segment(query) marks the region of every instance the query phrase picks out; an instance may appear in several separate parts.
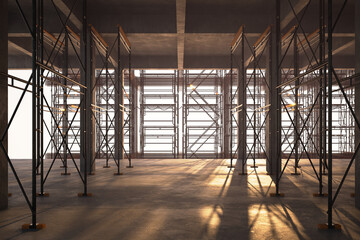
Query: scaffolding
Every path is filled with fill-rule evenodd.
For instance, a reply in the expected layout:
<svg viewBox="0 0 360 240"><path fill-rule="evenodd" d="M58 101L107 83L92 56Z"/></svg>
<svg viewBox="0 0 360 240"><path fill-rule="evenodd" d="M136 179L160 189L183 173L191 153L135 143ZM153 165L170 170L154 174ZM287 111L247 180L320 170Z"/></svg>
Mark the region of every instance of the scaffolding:
<svg viewBox="0 0 360 240"><path fill-rule="evenodd" d="M276 192L269 196L285 196L279 190L280 181L289 163L290 159L294 159L294 171L291 175L299 175L300 163L304 159L308 161L319 184L319 192L314 194L314 197L328 197L328 223L318 227L327 229L334 228L339 229L340 225L332 223L332 209L338 195L359 149L359 145L355 148L355 128L360 126L354 111L354 84L352 80L359 76L351 69L336 69L332 62L332 33L348 1L344 1L334 23L332 17L332 0L328 4L328 10L325 9L325 0L320 0L318 6L319 27L308 35L302 24L311 3L309 0L303 11L296 12L291 2L285 3L291 10L295 20L295 25L291 27L283 34L284 26L280 26L280 1L278 0L275 7L274 25L266 30L255 43L248 59L245 62L245 44L250 47L244 30L246 26L241 26L231 45L231 69L235 68L239 71L238 84L238 92L242 93L237 102L236 110L238 121L238 145L235 152L244 152L238 155L238 159L242 162L239 174L246 175L246 163L252 153L253 163L252 167L255 167L256 158L266 158L267 164L267 172L271 175L276 187ZM334 195L332 191L332 161L333 157L352 158ZM263 143L258 136L261 130L256 123L264 121L260 118L255 117L256 113L260 108L262 112L269 112L270 120L264 123L266 131L265 138L266 149L256 142ZM256 65L258 44L264 44L268 39L269 50L266 54L267 58L261 67ZM323 192L323 175L327 175L328 194ZM264 83L257 87L256 80L264 76ZM328 55L325 51L325 33L327 27L327 39ZM253 74L249 74L249 65L253 61ZM300 64L300 56L305 64L304 68ZM325 12L328 16L328 21L325 25ZM248 136L253 132L253 136L247 138L244 133ZM255 154L262 151L263 155ZM286 162L281 162L284 157Z"/></svg>
<svg viewBox="0 0 360 240"><path fill-rule="evenodd" d="M142 70L138 70L140 75L138 78L140 83L140 97L140 154L142 158L157 157L164 157L179 158L179 153L179 91L178 72L169 70L168 73L157 73L156 71Z"/></svg>
<svg viewBox="0 0 360 240"><path fill-rule="evenodd" d="M256 168L258 159L265 159L268 172L276 184L276 192L270 196L285 196L280 191L281 180L290 162L294 162L294 176L298 175L302 162L307 161L311 166L319 187L315 197L328 197L328 223L321 228L339 228L332 221L332 209L360 148L360 144L355 145L355 131L360 129L360 122L355 113L355 79L360 77L353 69L337 69L333 63L332 34L347 2L346 0L333 22L332 0L325 11L325 0L320 0L318 6L319 26L314 29L303 29L305 14L311 6L310 0L302 11L296 12L291 2L285 3L293 12L295 25L288 28L280 26L280 0L276 1L274 23L265 30L256 41L251 42L246 35L245 26L241 26L231 45L231 69L195 70L191 69L173 70L163 74L145 69L133 70L131 64L131 45L122 28L118 25L116 37L110 46L93 27L87 23L87 1L83 0L79 10L83 18L82 29L73 30L68 21L76 5L76 0L66 18L59 14L59 9L53 5L59 23L56 36L49 32L43 19L44 1L32 1L32 26L22 11L22 6L16 1L32 39L32 75L27 81L7 74L9 86L23 91L0 142L0 146L7 159L32 214L32 222L23 228L36 229L43 227L36 222L37 198L49 196L45 191L45 184L56 161L61 160L64 176L69 175L68 164L73 164L82 183L83 192L79 193L78 197L89 197L87 177L94 173L96 159L105 159L105 169L113 162L117 168L115 175L121 175L120 166L123 159L128 159L128 168L133 168L132 159L141 157L206 158L231 158L231 169L235 158L241 162L240 174L247 174L247 160L253 161L251 167ZM3 143L24 96L30 92L32 96L32 195L30 199L23 186ZM334 195L333 193L332 160L336 157L351 159ZM51 100L43 93L46 86L51 87ZM51 117L51 126L43 119L46 113ZM44 143L44 133L51 137L48 143ZM37 192L37 174L40 179L40 191ZM50 165L45 165L45 157L52 159ZM327 176L327 193L324 193L325 176ZM69 57L70 51L75 60Z"/></svg>

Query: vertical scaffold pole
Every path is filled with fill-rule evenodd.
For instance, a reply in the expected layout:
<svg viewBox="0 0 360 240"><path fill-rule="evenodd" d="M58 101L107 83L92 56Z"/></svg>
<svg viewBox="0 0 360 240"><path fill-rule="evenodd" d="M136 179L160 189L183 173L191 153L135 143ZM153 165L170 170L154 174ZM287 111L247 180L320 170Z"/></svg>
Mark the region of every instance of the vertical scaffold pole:
<svg viewBox="0 0 360 240"><path fill-rule="evenodd" d="M37 0L32 0L32 59L32 76L33 74L32 83L32 222L29 229L36 229L37 221L37 217L36 213L37 209L36 194L36 170L38 149L37 138L37 97L37 66L36 62L37 58Z"/></svg>
<svg viewBox="0 0 360 240"><path fill-rule="evenodd" d="M124 106L123 97L123 77L121 65L121 44L120 27L118 24L117 35L117 78L115 90L115 123L115 150L117 161L117 172L113 175L123 175L120 171L120 165L123 158L123 154L124 150L123 145L124 134L123 125L123 121L124 113L125 109L119 106Z"/></svg>
<svg viewBox="0 0 360 240"><path fill-rule="evenodd" d="M328 128L327 126L328 132L328 228L333 228L332 215L332 209L333 205L332 200L332 148L332 73L333 69L332 60L332 0L328 0L328 56L328 106L329 110L328 111Z"/></svg>
<svg viewBox="0 0 360 240"><path fill-rule="evenodd" d="M231 53L230 58L231 65L230 74L230 109L229 113L230 127L230 142L229 146L230 156L230 168L233 168L233 154L232 150L233 140L233 126L232 115L233 103L232 105L233 99L233 93L232 89L233 85L233 53Z"/></svg>
<svg viewBox="0 0 360 240"><path fill-rule="evenodd" d="M129 50L129 63L128 68L129 74L128 78L129 90L129 119L128 123L129 129L128 133L129 135L129 151L128 156L129 166L128 164L127 168L133 168L132 163L133 151L132 146L133 146L132 142L134 135L132 138L132 128L135 128L132 123L134 115L134 111L133 107L135 103L132 101L134 100L133 97L135 93L134 93L132 88L131 63L131 50Z"/></svg>

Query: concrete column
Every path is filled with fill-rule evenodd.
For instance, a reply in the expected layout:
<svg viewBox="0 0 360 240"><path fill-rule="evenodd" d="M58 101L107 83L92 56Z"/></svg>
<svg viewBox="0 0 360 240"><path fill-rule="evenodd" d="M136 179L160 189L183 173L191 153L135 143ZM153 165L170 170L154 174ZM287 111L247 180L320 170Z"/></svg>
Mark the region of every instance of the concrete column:
<svg viewBox="0 0 360 240"><path fill-rule="evenodd" d="M241 169L242 173L246 173L247 166L246 163L246 112L247 108L246 103L246 80L247 82L246 74L246 70L244 66L244 39L242 39L241 42L241 46L240 61L241 65L238 69L238 88L239 86L238 99L237 104L243 106L237 109L237 111L239 111L237 115L239 127L238 128L238 141L239 147L238 154L237 158L239 162L238 164L241 164ZM238 110L242 109L242 111Z"/></svg>
<svg viewBox="0 0 360 240"><path fill-rule="evenodd" d="M215 158L218 159L219 157L219 153L221 156L221 151L219 152L220 141L220 137L221 129L220 130L221 122L221 114L215 114L214 117L216 124L215 141L214 148ZM221 97L218 93L221 92L220 87L221 77L220 79L219 73L220 75L220 70L216 70L216 76L214 80L214 92L218 94L216 94L216 104L215 111L218 113L220 113L221 109L221 104L220 106L221 100L220 102Z"/></svg>
<svg viewBox="0 0 360 240"><path fill-rule="evenodd" d="M293 127L297 130L295 131L294 132L294 140L296 141L294 153L295 161L295 165L294 174L297 175L298 173L299 153L299 136L296 134L300 132L299 126L300 124L300 116L298 108L299 102L298 91L299 93L299 88L296 88L295 91L295 103L294 120L295 126ZM295 34L293 46L294 48L294 77L297 77L299 74L299 61L298 50L297 33L293 33ZM299 80L298 78L295 82L295 86L297 87L299 84Z"/></svg>
<svg viewBox="0 0 360 240"><path fill-rule="evenodd" d="M123 105L124 101L123 91L122 86L123 88L123 76L121 67L119 67L117 73L117 81L114 83L116 84L115 89L116 87L115 94L115 113L117 113L115 116L115 157L118 159L123 159L123 153L124 155L123 146L123 142L124 136L123 138L124 133L123 129L124 115L123 108L120 108L119 104ZM117 64L120 64L120 60L119 63Z"/></svg>
<svg viewBox="0 0 360 240"><path fill-rule="evenodd" d="M138 103L138 96L137 98L138 92L138 78L135 77L134 72L133 70L129 75L129 78L131 75L131 96L131 103L132 101L131 110L132 112L130 122L131 120L131 127L130 131L131 137L131 150L130 150L132 158L137 158L138 151L136 150L138 149L137 145L137 134L138 130L137 121L138 111L137 113L138 107L137 109Z"/></svg>
<svg viewBox="0 0 360 240"><path fill-rule="evenodd" d="M183 121L183 112L181 107L183 106L183 70L177 70L178 80L177 99L177 108L178 126L178 135L177 133L178 141L178 158L184 158L183 153L183 140L184 136L183 131L184 126Z"/></svg>
<svg viewBox="0 0 360 240"><path fill-rule="evenodd" d="M266 133L265 142L265 148L267 156L271 158L270 153L272 145L271 144L271 140L272 133L271 135L270 120L271 122L270 116L266 119L265 128L265 135ZM265 75L267 83L271 83L272 76L271 73L271 53L270 46L268 46L266 50L266 70ZM271 101L271 91L269 87L265 86L265 95L266 93L265 100L265 105L269 105ZM269 159L266 163L266 169L269 174L273 174L272 168L271 165L271 159ZM270 106L270 110L271 112L271 108Z"/></svg>
<svg viewBox="0 0 360 240"><path fill-rule="evenodd" d="M88 26L84 28L86 32L81 35L81 54L82 62L86 69L81 69L81 83L87 87L85 91L85 101L81 107L80 124L81 131L80 164L81 171L84 172L85 160L87 163L87 171L91 172L95 170L95 164L96 163L92 164L94 155L95 145L95 122L94 117L92 113L92 108L91 104L94 104L94 99L95 91L92 90L95 82L95 59L94 57L95 53L93 45L94 43L91 37L91 32Z"/></svg>
<svg viewBox="0 0 360 240"><path fill-rule="evenodd" d="M360 1L355 1L355 71L356 73L360 73ZM360 158L359 153L355 161L355 206L360 209ZM360 82L360 77L358 77L355 81L355 112L358 119L360 119L360 84L356 84ZM359 128L355 127L355 147L359 144L360 140L360 132Z"/></svg>
<svg viewBox="0 0 360 240"><path fill-rule="evenodd" d="M87 159L89 162L88 167L88 171L92 172L95 171L95 161L94 161L96 145L96 123L94 115L92 109L92 104L95 104L95 96L96 90L95 85L96 79L96 75L95 68L96 70L95 51L95 42L91 39L90 28L89 31L89 35L88 39L89 49L89 54L88 54L90 62L89 67L87 68L89 79L86 86L87 86L88 92L86 104L87 106L87 122L86 126L87 128L86 132L87 142Z"/></svg>
<svg viewBox="0 0 360 240"><path fill-rule="evenodd" d="M224 158L229 158L230 156L230 145L231 147L230 138L230 110L230 104L231 94L230 82L230 78L225 75L223 77L222 85L221 83L222 88L223 98L223 126L223 131L224 135L222 144L223 144L222 150L223 149Z"/></svg>
<svg viewBox="0 0 360 240"><path fill-rule="evenodd" d="M8 69L8 12L7 8L8 4L8 1L0 1L0 23L1 21L0 30L0 72L7 73ZM0 210L8 208L8 165L7 160L3 152L0 149ZM0 85L0 101L1 105L0 110L0 134L2 135L7 125L8 119L8 88L6 85L7 81L6 77L0 75L0 81L6 84ZM7 138L2 142L4 146L7 150Z"/></svg>
<svg viewBox="0 0 360 240"><path fill-rule="evenodd" d="M266 138L267 136L266 147L267 153L269 157L269 163L267 163L267 172L272 175L278 175L281 170L281 109L281 105L278 86L281 80L278 66L280 53L280 37L279 4L279 0L270 1L273 6L271 8L277 7L272 11L271 18L274 23L273 28L272 26L269 44L269 48L267 74L270 89L268 89L266 98L267 104L271 104L268 118L266 124Z"/></svg>
<svg viewBox="0 0 360 240"><path fill-rule="evenodd" d="M62 127L63 125L63 133L69 132L68 131L68 109L67 102L68 98L67 93L67 89L65 88L63 88L63 98L64 104L63 108L65 109L64 113ZM63 74L66 76L68 76L68 57L69 59L68 50L68 35L66 32L65 39L65 43L64 57L63 70ZM65 139L63 147L63 157L65 169L65 172L67 172L67 155L68 151L67 150L68 138L68 134L66 134L65 137ZM67 84L67 80L65 79L64 78L64 82L65 86Z"/></svg>

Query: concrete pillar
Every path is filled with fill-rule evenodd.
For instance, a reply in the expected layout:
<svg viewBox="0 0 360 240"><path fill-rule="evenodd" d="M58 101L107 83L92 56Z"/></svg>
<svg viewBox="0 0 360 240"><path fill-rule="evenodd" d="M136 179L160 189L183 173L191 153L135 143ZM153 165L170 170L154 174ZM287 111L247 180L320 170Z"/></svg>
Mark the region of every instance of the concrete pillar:
<svg viewBox="0 0 360 240"><path fill-rule="evenodd" d="M355 71L356 73L360 73L360 1L355 1ZM360 209L360 158L359 154L358 154L355 161L355 206ZM360 119L360 86L359 84L355 84L355 112L358 119ZM360 130L355 125L355 147L359 144L360 140ZM358 83L360 81L360 77L356 78L354 83Z"/></svg>
<svg viewBox="0 0 360 240"><path fill-rule="evenodd" d="M247 80L246 75L246 70L244 66L244 40L242 38L240 48L241 46L240 52L241 50L240 57L240 67L236 70L238 70L238 85L239 89L237 105L243 105L235 111L239 111L237 115L238 125L239 125L237 134L238 139L237 139L239 146L237 158L239 163L237 164L241 164L241 172L246 173L247 166L246 163L246 112L247 108L246 103L246 84ZM238 110L242 109L242 111Z"/></svg>
<svg viewBox="0 0 360 240"><path fill-rule="evenodd" d="M68 109L67 102L68 98L67 93L67 89L63 87L63 98L64 104L63 108L65 109L63 119L62 125L63 127L63 133L69 133L68 130ZM66 76L68 76L68 57L69 59L68 50L68 33L66 33L65 38L65 44L64 42L65 47L64 54L63 73ZM63 146L63 157L65 169L65 172L67 172L67 156L68 152L66 147L68 143L68 134L65 135L65 140ZM65 86L67 84L67 80L65 79L64 78L64 82Z"/></svg>
<svg viewBox="0 0 360 240"><path fill-rule="evenodd" d="M177 114L178 134L177 132L178 144L178 158L184 158L183 153L183 136L184 138L183 129L184 125L183 124L183 114L182 110L183 102L183 70L177 70L177 75L178 77L177 82L178 86L177 93L177 106L176 108Z"/></svg>
<svg viewBox="0 0 360 240"><path fill-rule="evenodd" d="M123 129L124 115L123 109L122 107L121 109L119 104L123 105L124 101L123 91L122 86L123 88L123 76L121 66L120 68L119 66L117 73L117 81L115 81L116 86L115 87L115 114L116 112L114 124L115 126L115 157L120 160L123 159L123 155L124 151L123 150L123 137L124 133ZM120 60L118 63L119 65L120 66Z"/></svg>
<svg viewBox="0 0 360 240"><path fill-rule="evenodd" d="M1 21L0 30L0 72L7 73L8 69L8 12L7 8L8 4L8 1L0 1L0 23ZM0 210L8 208L8 166L7 159L2 151L0 149ZM1 105L0 110L0 134L2 135L7 125L8 119L8 88L5 84L0 86L0 101ZM6 77L0 75L0 82L6 83L7 81ZM4 146L7 150L7 138L2 142Z"/></svg>
<svg viewBox="0 0 360 240"><path fill-rule="evenodd" d="M295 103L294 120L295 126L293 127L297 130L295 131L294 132L294 140L296 141L294 153L295 161L295 167L294 172L296 176L298 174L299 152L299 137L296 133L300 133L299 124L300 126L300 114L298 108L299 102L299 98L298 94L299 92L299 88L296 88L295 91ZM294 48L294 77L297 77L299 74L299 61L298 50L297 33L293 33L295 34L293 46ZM299 84L299 80L298 78L295 82L295 86L297 87Z"/></svg>
<svg viewBox="0 0 360 240"><path fill-rule="evenodd" d="M131 71L129 75L129 78L131 75L131 90L131 94L130 95L132 104L131 107L131 113L132 111L130 122L131 120L131 127L130 131L131 137L131 150L130 150L132 158L137 158L138 151L137 142L138 144L137 134L138 130L137 121L138 111L137 113L138 107L138 96L137 98L138 92L138 78L135 77L134 72L135 71Z"/></svg>
<svg viewBox="0 0 360 240"><path fill-rule="evenodd" d="M92 90L95 82L95 50L93 45L94 43L91 36L91 31L88 25L87 27L86 25L85 32L81 34L81 56L82 62L86 69L81 68L81 84L85 85L88 88L84 91L85 93L85 101L81 107L80 124L81 131L80 162L80 168L83 173L85 169L85 160L86 162L88 174L95 170L95 162L93 163L95 151L95 121L94 117L92 113L92 108L91 104L95 103L94 102L95 97L95 91Z"/></svg>
<svg viewBox="0 0 360 240"><path fill-rule="evenodd" d="M95 117L92 110L92 104L95 104L95 96L96 90L95 86L96 80L96 73L95 68L96 70L95 51L96 49L95 42L92 40L89 27L89 36L88 38L90 46L89 49L89 57L90 63L88 68L87 68L89 79L87 82L88 94L86 103L87 105L87 159L92 164L88 164L89 170L90 172L95 171L95 161L94 161L96 145L96 124Z"/></svg>
<svg viewBox="0 0 360 240"><path fill-rule="evenodd" d="M269 152L270 152L271 144L271 140L270 135L271 137L270 128L270 116L266 119L265 128L265 136L266 134L265 141L265 148L266 154L269 158L270 157ZM265 74L266 80L269 84L271 81L271 53L270 46L268 46L265 53L266 55L266 69ZM269 105L270 103L271 92L269 87L265 86L265 105ZM272 174L272 170L270 164L271 159L269 159L266 163L266 169L269 174Z"/></svg>
<svg viewBox="0 0 360 240"><path fill-rule="evenodd" d="M267 75L270 89L266 93L266 104L271 104L269 111L269 115L266 124L266 150L269 158L269 162L267 162L267 171L269 174L278 176L281 170L281 105L278 86L281 80L280 76L280 72L278 67L280 52L280 22L279 20L280 4L279 0L270 1L274 11L271 11L271 18L274 25L272 26L268 49L269 47L267 66Z"/></svg>
<svg viewBox="0 0 360 240"><path fill-rule="evenodd" d="M214 114L214 118L216 122L215 141L214 148L214 154L216 159L220 158L221 154L221 150L219 153L220 140L220 136L221 130L220 125L221 127L221 114L218 113L222 112L221 111L221 100L220 102L221 97L219 94L219 92L221 92L220 88L220 84L222 81L221 77L220 76L220 71L222 70L216 70L216 76L214 80L214 91L216 94L216 105L215 110L218 114Z"/></svg>
<svg viewBox="0 0 360 240"><path fill-rule="evenodd" d="M223 131L224 135L222 144L223 144L222 150L223 149L224 158L229 158L230 156L230 145L231 147L230 138L230 130L231 132L230 125L230 101L231 97L230 78L225 75L224 74L222 83L223 103Z"/></svg>

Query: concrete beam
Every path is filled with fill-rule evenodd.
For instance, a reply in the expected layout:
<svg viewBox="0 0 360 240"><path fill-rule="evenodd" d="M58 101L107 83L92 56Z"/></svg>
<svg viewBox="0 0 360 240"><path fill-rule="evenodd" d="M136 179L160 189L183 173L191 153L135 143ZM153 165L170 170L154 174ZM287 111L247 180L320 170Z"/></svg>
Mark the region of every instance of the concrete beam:
<svg viewBox="0 0 360 240"><path fill-rule="evenodd" d="M70 13L71 9L61 0L55 0L53 1L57 8L66 16L68 16ZM73 26L77 27L79 31L80 30L82 29L82 24L78 17L76 17L74 13L71 13L69 20L75 25Z"/></svg>
<svg viewBox="0 0 360 240"><path fill-rule="evenodd" d="M0 72L7 73L8 69L8 23L7 25L8 17L7 15L8 11L8 1L0 1L0 23L1 21L0 30ZM4 153L0 149L0 210L6 209L8 206L8 163ZM0 101L1 105L0 110L0 134L2 135L6 128L8 120L8 88L6 84L7 82L7 77L0 75L0 81L5 84L0 85ZM7 137L2 143L7 150Z"/></svg>
<svg viewBox="0 0 360 240"><path fill-rule="evenodd" d="M287 27L290 22L295 18L294 12L290 8L290 12L285 16L281 22L280 26L281 30L282 30ZM299 14L306 6L309 2L309 0L299 0L293 7L296 14Z"/></svg>
<svg viewBox="0 0 360 240"><path fill-rule="evenodd" d="M184 53L185 33L185 25L186 5L186 0L176 0L176 8L177 28L177 53L178 65L178 69L182 70L184 66Z"/></svg>
<svg viewBox="0 0 360 240"><path fill-rule="evenodd" d="M7 41L8 43L7 47L11 47L17 50L26 55L31 57L32 55L32 53L24 48L13 42L9 40Z"/></svg>
<svg viewBox="0 0 360 240"><path fill-rule="evenodd" d="M333 54L331 55L335 56L333 55L338 55L344 51L345 50L349 48L354 46L355 42L355 38L354 40L352 40L344 44L333 50ZM305 66L300 70L303 70L307 68L308 66L305 62ZM329 54L325 54L325 61L327 61L328 55ZM315 59L314 61L312 61L311 65L315 65L316 63ZM337 64L336 66L338 66Z"/></svg>

